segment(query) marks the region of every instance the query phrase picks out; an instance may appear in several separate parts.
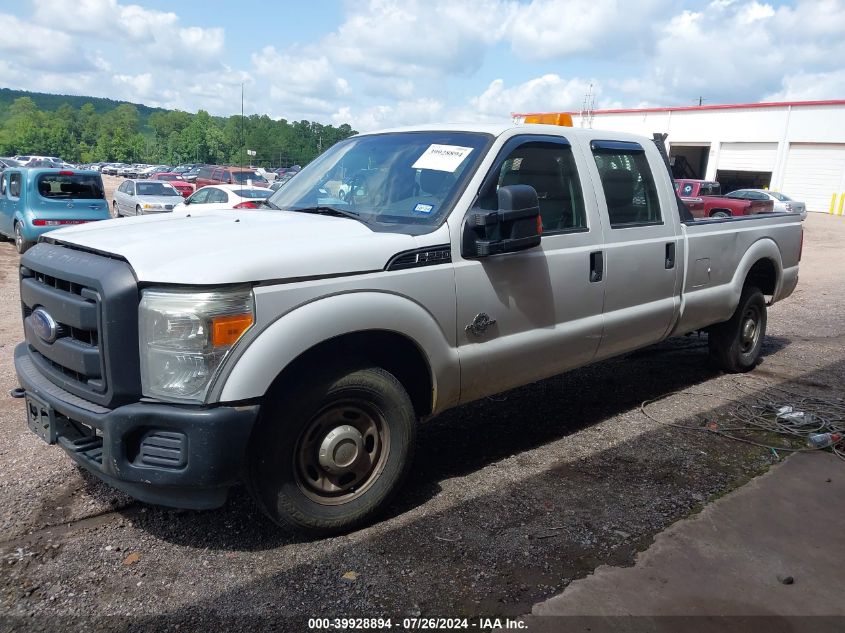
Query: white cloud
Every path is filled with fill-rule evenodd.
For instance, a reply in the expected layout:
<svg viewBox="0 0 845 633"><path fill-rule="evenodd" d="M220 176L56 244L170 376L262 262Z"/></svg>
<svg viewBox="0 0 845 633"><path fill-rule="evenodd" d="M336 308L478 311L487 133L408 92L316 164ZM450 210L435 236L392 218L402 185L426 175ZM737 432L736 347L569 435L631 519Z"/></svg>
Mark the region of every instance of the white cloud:
<svg viewBox="0 0 845 633"><path fill-rule="evenodd" d="M92 68L93 64L85 57L76 39L58 30L41 26L31 25L10 14L0 14L0 52L9 59L14 58L20 59L26 67L42 70L57 70L69 72L78 72Z"/></svg>
<svg viewBox="0 0 845 633"><path fill-rule="evenodd" d="M331 117L333 124L338 125L348 123L355 129L359 131L369 131L391 127L406 125L427 123L442 120L441 114L444 109L443 103L434 99L423 98L409 101L399 101L392 105L383 104L359 108L355 108L348 106L341 106Z"/></svg>
<svg viewBox="0 0 845 633"><path fill-rule="evenodd" d="M494 120L501 121L509 119L511 114L548 111L564 111L578 109L583 101L585 95L595 82L577 78L567 80L555 74L547 74L508 88L502 79L495 79L483 93L470 99L468 108L464 110L462 117L468 117L474 113L477 120ZM598 86L593 86L594 95L598 93Z"/></svg>
<svg viewBox="0 0 845 633"><path fill-rule="evenodd" d="M224 30L220 28L181 27L179 16L174 13L146 9L136 4L120 4L115 0L77 0L74 4L72 19L67 19L70 14L66 0L34 0L33 20L36 24L48 25L67 33L95 36L112 40L120 45L126 45L128 53L160 60L166 60L179 66L188 65L193 66L218 57L223 53L225 40Z"/></svg>
<svg viewBox="0 0 845 633"><path fill-rule="evenodd" d="M816 73L802 73L786 76L782 80L781 90L764 95L762 101L794 101L840 99L845 95L845 68L835 71Z"/></svg>
<svg viewBox="0 0 845 633"><path fill-rule="evenodd" d="M628 54L641 48L649 48L651 25L662 16L672 4L666 0L639 0L635 3L618 0L535 0L513 12L507 28L507 37L514 52L523 59L555 59L576 53L593 52L605 56L623 49Z"/></svg>

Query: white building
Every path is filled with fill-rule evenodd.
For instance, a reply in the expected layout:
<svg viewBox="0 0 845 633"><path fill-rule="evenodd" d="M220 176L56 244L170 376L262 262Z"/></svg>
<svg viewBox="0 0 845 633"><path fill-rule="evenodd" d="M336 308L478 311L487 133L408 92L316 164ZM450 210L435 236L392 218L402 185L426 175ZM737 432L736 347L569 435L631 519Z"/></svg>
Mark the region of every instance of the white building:
<svg viewBox="0 0 845 633"><path fill-rule="evenodd" d="M651 137L653 133L668 133L667 144L676 177L701 178L720 181L724 193L746 187L765 187L806 202L809 211L842 213L845 202L845 100L693 106L689 107L599 110L581 115L573 113L573 125L636 133Z"/></svg>

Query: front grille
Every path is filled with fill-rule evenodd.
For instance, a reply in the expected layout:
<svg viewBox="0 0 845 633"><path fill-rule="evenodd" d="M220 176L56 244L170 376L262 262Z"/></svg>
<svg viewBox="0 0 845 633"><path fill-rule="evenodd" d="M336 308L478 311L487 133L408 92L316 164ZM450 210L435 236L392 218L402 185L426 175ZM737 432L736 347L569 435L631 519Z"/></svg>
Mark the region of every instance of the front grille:
<svg viewBox="0 0 845 633"><path fill-rule="evenodd" d="M104 393L107 387L99 342L99 295L95 289L34 270L29 269L21 273L21 296L24 318L24 330L31 354L42 367L48 367L74 382L78 388ZM33 311L39 308L45 311L57 322L55 341L48 341L39 336L33 320Z"/></svg>
<svg viewBox="0 0 845 633"><path fill-rule="evenodd" d="M21 258L20 291L25 336L30 358L38 371L59 387L75 395L100 405L112 407L138 398L140 390L137 332L138 289L131 267L123 261L54 244L38 243ZM51 318L33 313L40 308Z"/></svg>

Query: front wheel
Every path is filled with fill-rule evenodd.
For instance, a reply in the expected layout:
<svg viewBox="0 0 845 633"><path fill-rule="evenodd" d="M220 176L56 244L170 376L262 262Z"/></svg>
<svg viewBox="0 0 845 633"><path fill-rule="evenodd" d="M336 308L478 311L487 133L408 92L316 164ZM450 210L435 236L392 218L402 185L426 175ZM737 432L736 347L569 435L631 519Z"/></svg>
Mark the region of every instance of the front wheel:
<svg viewBox="0 0 845 633"><path fill-rule="evenodd" d="M135 210L135 215L138 216L142 215L143 214L140 205L136 205Z"/></svg>
<svg viewBox="0 0 845 633"><path fill-rule="evenodd" d="M111 215L112 218L116 218L120 217L120 215L116 201L113 201Z"/></svg>
<svg viewBox="0 0 845 633"><path fill-rule="evenodd" d="M14 226L14 238L16 250L20 254L24 253L33 246L33 242L27 241L23 236L21 224L17 221Z"/></svg>
<svg viewBox="0 0 845 633"><path fill-rule="evenodd" d="M730 373L738 373L750 371L758 364L766 331L767 315L765 299L763 293L755 286L747 286L743 289L737 309L729 321L710 327L708 339L710 357L719 368Z"/></svg>
<svg viewBox="0 0 845 633"><path fill-rule="evenodd" d="M405 389L392 374L376 366L348 370L328 370L317 376L296 380L272 395L264 406L251 443L248 468L248 485L258 503L269 517L278 524L313 533L327 534L348 531L369 521L384 508L399 488L411 465L416 431L416 421L413 406Z"/></svg>

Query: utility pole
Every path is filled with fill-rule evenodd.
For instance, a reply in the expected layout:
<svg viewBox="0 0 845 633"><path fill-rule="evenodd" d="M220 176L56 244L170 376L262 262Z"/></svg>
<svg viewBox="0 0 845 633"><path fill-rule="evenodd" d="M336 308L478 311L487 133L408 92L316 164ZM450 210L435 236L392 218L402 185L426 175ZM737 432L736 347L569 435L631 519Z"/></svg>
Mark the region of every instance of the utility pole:
<svg viewBox="0 0 845 633"><path fill-rule="evenodd" d="M699 107L702 106L703 100L705 100L701 95L698 99L698 105Z"/></svg>
<svg viewBox="0 0 845 633"><path fill-rule="evenodd" d="M240 163L240 167L243 168L244 164L245 133L244 132L244 84L242 81L241 86L241 149L240 154L241 158Z"/></svg>

